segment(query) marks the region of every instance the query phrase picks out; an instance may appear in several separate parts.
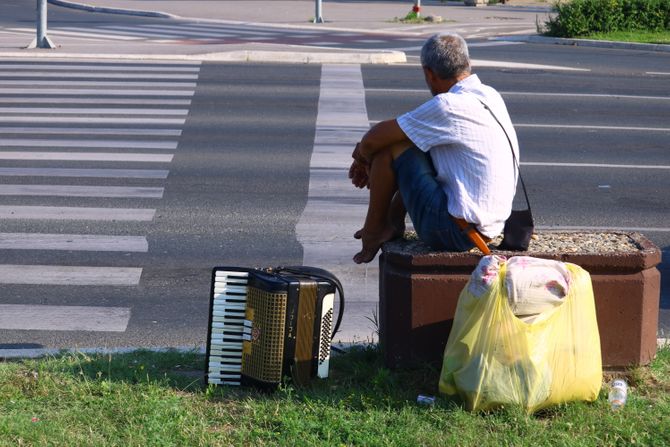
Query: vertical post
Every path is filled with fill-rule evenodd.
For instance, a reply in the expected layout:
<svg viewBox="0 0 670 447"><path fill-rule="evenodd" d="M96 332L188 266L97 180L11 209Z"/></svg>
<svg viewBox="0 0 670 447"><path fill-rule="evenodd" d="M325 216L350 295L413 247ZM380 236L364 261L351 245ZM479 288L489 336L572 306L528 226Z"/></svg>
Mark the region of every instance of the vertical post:
<svg viewBox="0 0 670 447"><path fill-rule="evenodd" d="M420 13L421 7L421 0L416 0L414 5L413 10L416 14L417 18L420 18L421 16L421 11Z"/></svg>
<svg viewBox="0 0 670 447"><path fill-rule="evenodd" d="M315 0L315 14L314 23L324 23L324 21L322 15L322 0Z"/></svg>
<svg viewBox="0 0 670 447"><path fill-rule="evenodd" d="M36 38L27 48L55 48L56 46L47 35L47 0L37 0L36 34Z"/></svg>

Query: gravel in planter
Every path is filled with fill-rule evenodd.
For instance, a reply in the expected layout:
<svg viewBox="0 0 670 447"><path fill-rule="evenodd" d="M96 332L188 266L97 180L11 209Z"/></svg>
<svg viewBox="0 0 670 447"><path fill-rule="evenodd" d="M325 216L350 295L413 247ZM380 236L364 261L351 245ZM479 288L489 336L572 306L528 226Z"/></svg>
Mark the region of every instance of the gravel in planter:
<svg viewBox="0 0 670 447"><path fill-rule="evenodd" d="M603 232L561 232L545 231L534 234L530 244L528 252L513 252L520 254L545 253L595 254L612 253L630 253L638 251L642 248L635 241L634 237L639 237L639 233ZM409 230L402 239L387 242L384 247L390 251L416 255L435 251L419 240L415 232ZM502 240L501 236L492 241L489 245L495 254L495 248ZM479 249L473 248L471 252L480 253ZM510 253L505 250L499 253Z"/></svg>

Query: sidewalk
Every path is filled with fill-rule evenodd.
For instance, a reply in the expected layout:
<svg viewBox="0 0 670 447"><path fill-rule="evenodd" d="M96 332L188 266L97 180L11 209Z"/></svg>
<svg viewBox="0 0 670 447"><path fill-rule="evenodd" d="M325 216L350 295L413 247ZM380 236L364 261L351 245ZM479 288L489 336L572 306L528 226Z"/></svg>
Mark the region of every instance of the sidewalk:
<svg viewBox="0 0 670 447"><path fill-rule="evenodd" d="M424 38L438 32L452 32L463 33L462 29L488 30L489 34L513 30L512 34L534 33L536 22L544 20L551 8L545 0L508 0L507 4L483 7L467 7L460 1L447 1L423 0L421 11L423 16L440 16L443 22L414 24L400 22L411 10L414 3L410 0L356 0L322 1L322 12L325 23L314 23L315 0L248 0L242 1L220 0L49 0L49 14L69 8L107 14L121 14L151 18L159 17L192 21L209 24L262 26L283 29L319 30L329 32L370 33L374 40L380 34L416 38L411 47L417 47ZM5 35L0 46L0 55L11 57L96 57L138 59L165 59L268 62L381 64L402 63L407 60L404 51L377 49L349 49L299 45L284 45L259 41L233 44L177 45L149 41L117 42L92 41L55 33L54 40L60 47L55 50L25 50L24 36Z"/></svg>
<svg viewBox="0 0 670 447"><path fill-rule="evenodd" d="M394 20L407 16L415 2L409 0L387 0L383 1L367 0L343 0L331 2L327 0L322 2L322 17L326 23L319 24L311 23L315 16L315 0L246 0L241 2L229 0L162 0L158 3L154 0L54 0L49 3L70 5L103 12L134 13L144 15L194 19L204 21L236 22L306 28L366 31L377 31L419 34L431 33L439 24L404 24ZM441 16L446 24L492 24L507 23L535 25L537 19L544 20L551 9L550 3L545 0L510 0L504 5L495 5L483 7L469 7L458 1L423 1L421 8L422 16Z"/></svg>
<svg viewBox="0 0 670 447"><path fill-rule="evenodd" d="M408 47L417 48L422 39L437 32L454 32L464 35L465 39L484 38L511 41L550 44L559 44L669 52L670 45L660 45L550 38L537 35L537 24L545 23L552 9L550 0L509 0L504 4L479 7L464 6L462 1L422 0L421 12L424 17L440 17L442 21L417 24L399 22L411 11L415 0L322 0L322 16L325 23L313 23L316 0L160 0L49 0L49 11L80 10L109 15L121 14L150 19L158 17L207 24L260 26L281 29L319 30L326 32L346 32L371 34L373 39L391 35L418 39ZM326 48L306 45L285 45L260 41L253 41L237 43L172 45L155 41L114 42L94 41L59 35L54 39L60 47L55 50L25 50L25 35L3 34L0 55L7 57L37 57L154 59L313 63L389 64L406 62L405 47L401 46L398 50Z"/></svg>

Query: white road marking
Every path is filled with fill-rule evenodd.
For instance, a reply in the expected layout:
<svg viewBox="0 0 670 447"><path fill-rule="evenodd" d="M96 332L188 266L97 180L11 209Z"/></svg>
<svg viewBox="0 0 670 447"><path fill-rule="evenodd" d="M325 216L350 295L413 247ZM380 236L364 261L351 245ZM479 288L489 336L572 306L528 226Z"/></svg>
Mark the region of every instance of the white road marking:
<svg viewBox="0 0 670 447"><path fill-rule="evenodd" d="M514 124L515 127L524 128L522 127L531 128L546 128L569 129L599 130L618 131L631 131L654 132L665 132L670 131L670 128L648 127L617 126L607 126L585 125L548 124L534 124L520 123L518 124Z"/></svg>
<svg viewBox="0 0 670 447"><path fill-rule="evenodd" d="M190 106L191 100L169 99L158 99L106 98L74 98L24 97L20 98L10 97L0 98L0 104L56 104L60 105L65 104L85 104L108 105L167 105Z"/></svg>
<svg viewBox="0 0 670 447"><path fill-rule="evenodd" d="M546 96L550 97L585 98L625 99L629 99L646 101L651 100L670 100L670 96L645 96L610 94L569 93L537 92L524 92L500 91L499 93L503 96ZM385 93L403 93L420 94L429 97L431 96L427 88L421 89L405 89L383 88L366 88L366 92Z"/></svg>
<svg viewBox="0 0 670 447"><path fill-rule="evenodd" d="M645 165L623 164L609 164L587 163L575 163L553 162L521 162L521 165L528 166L557 167L574 167L597 168L620 169L653 169L670 170L670 165Z"/></svg>
<svg viewBox="0 0 670 447"><path fill-rule="evenodd" d="M117 117L84 117L68 116L64 117L60 116L0 116L0 123L73 123L122 124L137 124L176 125L185 125L185 119L165 118L151 118L141 117L137 118Z"/></svg>
<svg viewBox="0 0 670 447"><path fill-rule="evenodd" d="M0 329L11 330L85 331L100 332L125 332L131 313L129 308L117 307L69 306L33 305L1 304L0 309Z"/></svg>
<svg viewBox="0 0 670 447"><path fill-rule="evenodd" d="M69 127L0 127L0 134L48 134L71 135L109 135L126 136L130 135L155 136L181 136L182 131L179 129L163 129L153 128L149 129L135 128L77 128Z"/></svg>
<svg viewBox="0 0 670 447"><path fill-rule="evenodd" d="M511 68L515 69L538 70L570 71L588 72L592 70L588 69L561 66L537 64L513 62L509 61L483 60L471 59L471 66L478 68ZM407 66L421 66L417 63L408 63Z"/></svg>
<svg viewBox="0 0 670 447"><path fill-rule="evenodd" d="M178 31L183 30L195 30L193 31L207 30L215 32L220 31L226 33L234 33L235 35L242 34L250 34L258 36L281 36L281 31L255 29L251 30L243 27L226 26L222 27L216 24L211 24L199 23L197 24L178 24L170 28ZM145 27L159 27L162 25L148 24Z"/></svg>
<svg viewBox="0 0 670 447"><path fill-rule="evenodd" d="M32 152L28 151L24 152L0 151L0 160L49 160L72 161L99 161L122 162L140 162L163 163L170 163L174 155L130 153L93 153L71 152Z"/></svg>
<svg viewBox="0 0 670 447"><path fill-rule="evenodd" d="M515 95L520 96L539 96L556 97L579 98L596 98L619 99L628 99L648 101L649 100L670 100L670 96L657 96L635 95L607 94L577 93L566 93L544 92L519 92L501 91L500 94L504 96L511 96Z"/></svg>
<svg viewBox="0 0 670 447"><path fill-rule="evenodd" d="M142 268L116 267L90 267L68 266L34 265L0 265L0 284L31 284L54 285L84 285L107 286L134 286L139 284Z"/></svg>
<svg viewBox="0 0 670 447"><path fill-rule="evenodd" d="M352 260L353 255L360 250L360 242L353 239L352 234L362 226L367 208L367 191L354 188L347 178L346 173L351 161L351 151L369 127L361 69L359 65L323 65L314 145L310 166L310 178L307 204L296 227L297 237L303 247L304 265L317 265L330 271L342 281L349 302L378 302L378 267L375 261L365 265L355 265ZM355 339L366 340L374 337L374 330L365 331L371 326L363 312L346 314L338 340L350 341Z"/></svg>
<svg viewBox="0 0 670 447"><path fill-rule="evenodd" d="M192 66L173 66L129 65L133 62L127 62L125 66L116 64L112 65L107 63L93 64L63 63L54 62L53 64L0 63L0 70L48 70L49 72L58 71L82 70L91 71L115 71L132 72L136 71L141 72L186 72L188 73L199 72L200 68L200 62L194 63L185 63L181 65L194 65ZM149 64L156 64L151 62L145 62Z"/></svg>
<svg viewBox="0 0 670 447"><path fill-rule="evenodd" d="M129 169L85 169L63 168L4 168L0 167L0 176L21 176L54 177L64 177L105 178L126 178L149 179L166 179L169 173L169 170L151 170Z"/></svg>
<svg viewBox="0 0 670 447"><path fill-rule="evenodd" d="M66 185L48 185L18 184L14 185L10 184L0 184L0 196L43 196L66 197L89 197L112 198L144 198L159 199L163 197L164 189L160 187L116 186Z"/></svg>
<svg viewBox="0 0 670 447"><path fill-rule="evenodd" d="M92 235L70 234L15 233L0 233L0 249L7 250L54 250L77 251L130 252L148 252L148 243L146 237L133 236Z"/></svg>
<svg viewBox="0 0 670 447"><path fill-rule="evenodd" d="M468 45L469 48L476 47L491 47L507 45L521 45L526 43L524 42L500 41L492 41L488 42L484 42L470 43ZM420 51L422 48L421 44L417 46L401 47L396 47L390 49L400 51ZM400 39L403 40L410 40L414 41L417 39Z"/></svg>
<svg viewBox="0 0 670 447"><path fill-rule="evenodd" d="M38 148L48 147L65 147L80 148L84 147L97 148L130 148L149 149L172 150L176 150L179 142L173 141L145 141L123 140L69 140L47 139L4 139L0 138L0 147L34 147Z"/></svg>
<svg viewBox="0 0 670 447"><path fill-rule="evenodd" d="M146 39L161 38L181 38L181 35L174 33L163 33L145 29L144 27L112 26L105 26L100 28L106 33L107 33L119 36L132 36Z"/></svg>
<svg viewBox="0 0 670 447"><path fill-rule="evenodd" d="M170 27L152 24L143 25L143 30L149 30L153 32L153 30L162 31L170 31L178 33L178 36L191 36L202 37L225 38L235 37L237 33L223 30L220 32L214 32L203 30L200 28L182 26L176 27Z"/></svg>
<svg viewBox="0 0 670 447"><path fill-rule="evenodd" d="M64 87L68 86L79 87L84 86L107 87L138 87L156 89L161 89L169 87L180 88L187 88L196 89L196 83L188 82L139 82L131 81L127 82L121 81L73 81L51 80L42 80L38 83L33 80L5 80L1 83L6 86L32 86L34 90L41 90L34 87L45 86L55 86ZM161 91L164 95L169 96L170 90L165 91Z"/></svg>
<svg viewBox="0 0 670 447"><path fill-rule="evenodd" d="M539 124L515 123L514 128L538 128L561 129L590 130L624 131L660 132L665 132L670 131L670 128L648 127L615 126L582 125L552 124ZM381 121L371 120L370 125L378 124Z"/></svg>
<svg viewBox="0 0 670 447"><path fill-rule="evenodd" d="M106 34L75 31L57 30L52 27L48 30L50 35L54 35L69 36L85 38L95 40L107 40L111 39L116 40L127 40L125 41L139 40L133 37L114 35ZM26 33L35 33L35 29L25 28L8 28L8 30Z"/></svg>
<svg viewBox="0 0 670 447"><path fill-rule="evenodd" d="M190 106L190 100L169 97L193 96L196 82L172 82L197 79L199 64L183 65L180 73L171 72L168 66L153 65L151 73L143 73L143 67L121 64L108 71L103 63L95 72L87 72L92 65L78 64L87 68L75 70L72 64L57 64L62 71L52 70L56 64L2 64L0 75L0 105L0 123L27 123L23 125L0 126L0 148L84 148L177 150L177 138L117 139L119 135L140 135L160 137L180 137L181 129L151 128L152 125L183 125L189 109L168 107L172 105ZM111 307L56 306L1 304L0 309L0 329L29 330L125 331L130 317L130 308ZM67 286L136 286L140 283L142 267L116 267L0 264L0 284ZM55 250L68 251L146 253L149 247L145 236L29 233L0 233L0 250ZM1 205L0 220L66 220L99 222L152 221L157 210L145 208L116 208ZM144 199L162 199L165 188L148 186L109 186L58 184L9 184L1 182L0 196L73 197ZM39 167L0 167L0 178L17 176L166 179L170 171L133 169L86 169ZM170 163L174 155L134 153L41 152L29 151L0 151L0 160L48 160ZM57 123L114 124L137 124L138 128L59 127ZM38 134L67 135L112 135L116 137L63 138L33 137ZM80 104L125 105L127 107L76 107ZM38 123L50 123L39 127L27 127ZM139 82L142 78L154 82ZM14 98L6 95L24 95ZM68 108L63 104L75 104Z"/></svg>
<svg viewBox="0 0 670 447"><path fill-rule="evenodd" d="M165 97L174 96L194 96L194 90L159 90L137 89L85 89L71 88L67 89L55 88L0 88L0 94L14 94L37 95L43 96L46 95L56 95L71 96L75 95L92 96L161 96Z"/></svg>
<svg viewBox="0 0 670 447"><path fill-rule="evenodd" d="M7 205L5 206L0 206L0 219L34 219L57 220L88 220L111 221L152 221L155 214L155 209L147 209L105 208L69 207L29 206L17 206Z"/></svg>
<svg viewBox="0 0 670 447"><path fill-rule="evenodd" d="M69 114L106 115L173 115L184 116L188 114L188 109L173 109L151 108L102 108L98 107L94 108L83 108L35 107L0 107L0 113L7 114Z"/></svg>
<svg viewBox="0 0 670 447"><path fill-rule="evenodd" d="M10 77L43 78L85 78L94 79L98 78L103 79L146 79L193 80L198 78L198 74L172 74L150 73L101 73L79 72L71 71L73 72L60 73L33 71L18 72L12 71L0 72L0 78Z"/></svg>

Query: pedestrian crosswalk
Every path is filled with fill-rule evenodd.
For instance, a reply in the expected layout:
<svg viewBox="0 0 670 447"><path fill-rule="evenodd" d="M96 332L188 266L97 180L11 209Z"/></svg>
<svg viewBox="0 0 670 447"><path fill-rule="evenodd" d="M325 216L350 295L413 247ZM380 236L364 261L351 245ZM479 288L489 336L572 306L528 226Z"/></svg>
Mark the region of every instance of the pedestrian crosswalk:
<svg viewBox="0 0 670 447"><path fill-rule="evenodd" d="M305 46L343 48L376 48L399 49L412 45L421 45L426 36L436 33L435 24L425 25L405 25L377 30L373 33L364 30L358 31L330 29L316 29L277 27L254 24L220 23L207 23L184 20L169 20L159 22L135 23L131 25L122 25L112 22L90 22L82 25L53 22L49 26L49 34L58 37L93 41L144 42L185 45L225 45L259 43ZM503 35L536 34L536 26L522 21L518 22L494 23L488 21L463 23L454 21L441 24L438 31L457 33L468 39L478 39ZM0 30L13 33L35 34L34 28L15 26L0 26ZM181 79L189 79L192 73L184 69ZM150 76L146 73L136 79ZM78 76L74 72L67 76ZM110 80L116 76L105 76Z"/></svg>
<svg viewBox="0 0 670 447"><path fill-rule="evenodd" d="M0 298L0 330L46 330L125 331L131 315L130 307L32 304L23 303L22 297L43 293L44 286L69 287L139 287L144 267L126 256L131 253L147 253L152 249L147 241L147 233L163 196L171 162L177 149L200 71L200 63L165 63L92 61L86 62L0 60L0 226L0 253L12 262L0 263L0 284L8 286ZM21 290L14 297L8 290ZM136 234L128 234L128 228L134 229Z"/></svg>
<svg viewBox="0 0 670 447"><path fill-rule="evenodd" d="M136 23L131 26L104 22L96 23L87 23L81 26L64 25L56 22L49 25L49 34L57 37L61 36L71 38L100 41L138 42L145 41L167 44L201 45L228 44L271 43L288 45L344 47L342 46L363 47L374 45L399 45L420 41L421 37L404 35L392 32L386 33L348 32L328 29L322 30L290 28L226 23L206 23L181 20L171 20L160 23ZM16 27L0 28L9 32L34 34L34 28ZM182 79L188 79L189 73L185 72Z"/></svg>

